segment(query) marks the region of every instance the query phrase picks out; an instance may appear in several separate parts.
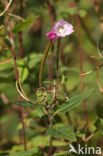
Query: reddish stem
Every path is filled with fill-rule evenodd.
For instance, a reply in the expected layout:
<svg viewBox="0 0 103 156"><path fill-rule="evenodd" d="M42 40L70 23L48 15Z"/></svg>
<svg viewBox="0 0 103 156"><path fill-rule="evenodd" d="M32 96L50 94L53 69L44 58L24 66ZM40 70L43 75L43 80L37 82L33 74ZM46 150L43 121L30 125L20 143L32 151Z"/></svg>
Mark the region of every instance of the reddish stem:
<svg viewBox="0 0 103 156"><path fill-rule="evenodd" d="M54 24L54 17L53 13L52 6L50 2L50 0L47 0L48 11L49 13L51 25L52 27Z"/></svg>
<svg viewBox="0 0 103 156"><path fill-rule="evenodd" d="M53 64L52 66L54 52L54 45L53 43L51 53L49 61L48 74L49 80L52 81L53 73ZM47 0L48 14L49 12L50 22L52 27L54 24L54 20L55 22L54 17L52 6L50 2L50 0ZM52 85L50 85L49 87L50 91L52 89Z"/></svg>
<svg viewBox="0 0 103 156"><path fill-rule="evenodd" d="M23 116L23 109L20 105L19 109L21 122L22 124L22 129L24 141L24 150L26 151L27 150L26 143L26 139L25 126ZM19 32L19 37L20 51L19 49L20 58L24 57L23 56L23 37L22 32ZM22 18L23 14L23 0L20 0L20 15ZM21 96L20 99L22 100Z"/></svg>
<svg viewBox="0 0 103 156"><path fill-rule="evenodd" d="M52 81L53 73L53 67L52 66L54 54L54 44L52 44L51 55L50 56L49 63L49 67L48 70L49 68L48 74L49 72L49 80ZM51 90L52 89L52 85L49 85L49 89Z"/></svg>
<svg viewBox="0 0 103 156"><path fill-rule="evenodd" d="M80 70L82 74L83 72L83 65L84 61L83 57L82 44L81 34L80 27L80 19L78 15L76 15L76 21L78 30L78 34L79 46L80 62ZM85 120L87 125L88 125L88 121L87 110L86 102L87 101L83 100L83 107ZM84 76L81 76L81 85L82 89L81 87L81 92L84 92L85 89Z"/></svg>
<svg viewBox="0 0 103 156"><path fill-rule="evenodd" d="M13 42L14 40L14 36L12 32L12 26L10 17L8 15L8 21L9 29L9 33L11 41L11 49L14 62L14 68L16 76L16 80L19 80L19 72L17 66L16 58L16 54ZM26 140L25 129L23 117L23 112L22 107L19 107L20 117L21 122L22 124L22 128L24 140L24 150L26 150ZM7 12L9 13L9 9ZM7 1L6 5L8 3Z"/></svg>
<svg viewBox="0 0 103 156"><path fill-rule="evenodd" d="M9 33L11 41L11 49L14 62L14 67L16 75L16 80L19 80L19 73L17 67L16 59L16 55L14 46L13 42L14 40L14 36L12 32L12 29L11 20L9 16L8 17L9 31Z"/></svg>
<svg viewBox="0 0 103 156"><path fill-rule="evenodd" d="M49 80L52 81L53 73L53 68L52 64L53 60L54 46L53 44L52 46L52 51L49 62L50 62L49 66L48 70L49 68L49 73L48 71L49 75ZM50 19L51 25L52 26L54 25L55 19L54 21L54 16L52 8L50 1L51 0L47 0L48 11ZM52 156L52 145L53 141L52 137L50 137L50 141L49 150L49 156ZM49 87L50 91L52 88L51 84Z"/></svg>

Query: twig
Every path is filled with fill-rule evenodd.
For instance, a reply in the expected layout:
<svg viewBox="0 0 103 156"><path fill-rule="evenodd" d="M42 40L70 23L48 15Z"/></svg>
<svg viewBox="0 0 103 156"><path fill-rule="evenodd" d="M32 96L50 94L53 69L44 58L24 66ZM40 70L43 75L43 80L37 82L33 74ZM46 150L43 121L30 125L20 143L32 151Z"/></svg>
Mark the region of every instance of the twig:
<svg viewBox="0 0 103 156"><path fill-rule="evenodd" d="M4 15L6 13L10 6L12 2L12 0L10 0L8 4L7 2L7 5L2 13L0 13L0 17Z"/></svg>
<svg viewBox="0 0 103 156"><path fill-rule="evenodd" d="M1 93L0 96L4 104L8 104L9 102L7 98L4 93Z"/></svg>
<svg viewBox="0 0 103 156"><path fill-rule="evenodd" d="M93 133L86 138L82 138L83 143L84 142L88 142L95 134L96 133Z"/></svg>
<svg viewBox="0 0 103 156"><path fill-rule="evenodd" d="M25 19L17 15L10 13L8 13L8 15L17 19L23 21L25 21Z"/></svg>
<svg viewBox="0 0 103 156"><path fill-rule="evenodd" d="M84 76L92 73L93 72L97 71L98 70L102 67L103 67L103 64L101 64L94 69L87 72L81 73L80 76Z"/></svg>
<svg viewBox="0 0 103 156"><path fill-rule="evenodd" d="M82 74L83 72L83 61L84 63L83 56L82 45L81 38L80 25L80 20L78 15L76 15L76 21L78 30L78 34L79 46L80 62L80 70ZM84 115L87 126L88 125L88 121L87 110L86 102L84 99L83 102ZM82 88L81 90L83 93L85 89L84 76L81 76L81 84Z"/></svg>

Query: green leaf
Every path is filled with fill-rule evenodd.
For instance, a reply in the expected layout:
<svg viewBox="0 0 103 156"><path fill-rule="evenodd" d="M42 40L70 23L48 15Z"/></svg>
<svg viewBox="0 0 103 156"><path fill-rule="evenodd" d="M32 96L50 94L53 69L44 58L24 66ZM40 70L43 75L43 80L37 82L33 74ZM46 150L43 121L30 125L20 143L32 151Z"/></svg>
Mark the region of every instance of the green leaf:
<svg viewBox="0 0 103 156"><path fill-rule="evenodd" d="M60 127L52 126L54 127L50 127L47 131L47 135L49 135L56 138L62 138L70 141L71 142L77 141L76 140L76 139L73 127L72 126L68 126Z"/></svg>
<svg viewBox="0 0 103 156"><path fill-rule="evenodd" d="M99 118L101 119L97 118L96 122L94 124L98 131L103 135L103 119Z"/></svg>
<svg viewBox="0 0 103 156"><path fill-rule="evenodd" d="M26 66L28 66L30 69L35 68L36 65L41 62L41 60L43 56L44 55L40 53L36 53L35 51L33 52L30 54L29 54L23 59Z"/></svg>
<svg viewBox="0 0 103 156"><path fill-rule="evenodd" d="M103 62L103 58L92 56L91 55L92 58L97 60L98 61Z"/></svg>
<svg viewBox="0 0 103 156"><path fill-rule="evenodd" d="M85 134L79 131L77 131L76 134L77 137L81 138L85 138Z"/></svg>
<svg viewBox="0 0 103 156"><path fill-rule="evenodd" d="M60 106L58 110L54 113L54 115L58 113L65 113L73 109L80 103L85 99L92 93L94 89L89 89L91 90L88 90L81 94L73 97L72 98L67 100L68 101L64 101L66 102Z"/></svg>
<svg viewBox="0 0 103 156"><path fill-rule="evenodd" d="M42 83L46 84L51 85L55 87L56 86L53 82L49 81L45 81Z"/></svg>
<svg viewBox="0 0 103 156"><path fill-rule="evenodd" d="M31 24L35 19L39 17L40 16L35 16L30 18L29 18L26 20L17 24L16 25L12 30L14 33L17 33L23 30Z"/></svg>
<svg viewBox="0 0 103 156"><path fill-rule="evenodd" d="M79 11L78 9L78 14L82 17L86 16L87 12L85 10L81 9Z"/></svg>
<svg viewBox="0 0 103 156"><path fill-rule="evenodd" d="M40 106L37 107L37 112L39 116L39 117L43 117L45 115L44 110L44 108Z"/></svg>
<svg viewBox="0 0 103 156"><path fill-rule="evenodd" d="M29 72L28 70L25 66L24 68L25 65L23 61L21 60L16 61L18 62L18 68L20 76L21 82L23 83L25 79L26 81L27 76L28 78Z"/></svg>
<svg viewBox="0 0 103 156"><path fill-rule="evenodd" d="M34 108L35 106L35 105L27 101L17 101L13 103L19 105L20 105L24 107L30 107Z"/></svg>
<svg viewBox="0 0 103 156"><path fill-rule="evenodd" d="M18 152L13 153L8 156L33 156L31 155L35 154L39 152L35 149L30 149L32 150Z"/></svg>

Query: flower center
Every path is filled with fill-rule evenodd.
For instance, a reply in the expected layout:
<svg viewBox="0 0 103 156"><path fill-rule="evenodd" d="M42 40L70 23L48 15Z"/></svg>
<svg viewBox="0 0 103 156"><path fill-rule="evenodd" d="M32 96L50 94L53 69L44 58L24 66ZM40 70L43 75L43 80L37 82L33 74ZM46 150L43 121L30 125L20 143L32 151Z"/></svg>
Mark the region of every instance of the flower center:
<svg viewBox="0 0 103 156"><path fill-rule="evenodd" d="M59 31L60 35L61 34L65 33L65 29L62 27L60 27L58 31Z"/></svg>

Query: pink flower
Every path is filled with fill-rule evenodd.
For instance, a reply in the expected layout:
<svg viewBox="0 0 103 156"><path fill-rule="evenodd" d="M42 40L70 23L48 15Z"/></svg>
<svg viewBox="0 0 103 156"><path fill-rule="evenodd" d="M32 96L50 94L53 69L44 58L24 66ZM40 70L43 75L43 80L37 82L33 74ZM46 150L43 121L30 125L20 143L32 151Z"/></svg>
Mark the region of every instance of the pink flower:
<svg viewBox="0 0 103 156"><path fill-rule="evenodd" d="M72 24L69 24L66 20L65 22L62 18L60 21L56 23L56 24L53 28L52 30L54 31L56 35L60 37L64 37L68 35L69 35L74 32L74 30Z"/></svg>
<svg viewBox="0 0 103 156"><path fill-rule="evenodd" d="M53 30L48 33L46 35L50 40L54 40L59 38Z"/></svg>
<svg viewBox="0 0 103 156"><path fill-rule="evenodd" d="M51 40L54 40L59 38L60 37L64 37L73 33L74 31L72 24L68 23L68 22L63 20L62 18L59 22L57 22L50 32L45 35Z"/></svg>

